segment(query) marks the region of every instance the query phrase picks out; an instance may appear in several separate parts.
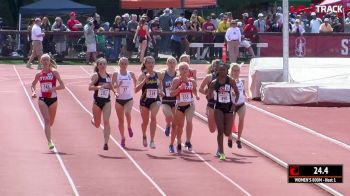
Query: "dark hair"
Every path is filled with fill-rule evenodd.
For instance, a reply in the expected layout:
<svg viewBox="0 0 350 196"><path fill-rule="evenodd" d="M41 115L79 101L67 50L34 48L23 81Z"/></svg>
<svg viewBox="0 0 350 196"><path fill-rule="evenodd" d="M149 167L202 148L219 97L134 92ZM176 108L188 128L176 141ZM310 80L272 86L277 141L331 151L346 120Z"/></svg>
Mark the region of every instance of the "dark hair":
<svg viewBox="0 0 350 196"><path fill-rule="evenodd" d="M150 56L146 56L141 64L141 71L144 72L145 72L146 68L146 61L149 59L151 59L155 61L154 57Z"/></svg>

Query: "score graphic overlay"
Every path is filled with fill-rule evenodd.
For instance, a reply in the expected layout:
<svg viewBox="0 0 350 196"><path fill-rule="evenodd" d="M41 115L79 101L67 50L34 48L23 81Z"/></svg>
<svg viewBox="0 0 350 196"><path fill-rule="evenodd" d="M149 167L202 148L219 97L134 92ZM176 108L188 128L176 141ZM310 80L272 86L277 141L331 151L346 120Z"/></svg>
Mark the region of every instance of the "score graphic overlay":
<svg viewBox="0 0 350 196"><path fill-rule="evenodd" d="M289 165L288 170L288 182L291 183L342 183L343 181L343 166L341 165L300 165L294 164L296 165Z"/></svg>

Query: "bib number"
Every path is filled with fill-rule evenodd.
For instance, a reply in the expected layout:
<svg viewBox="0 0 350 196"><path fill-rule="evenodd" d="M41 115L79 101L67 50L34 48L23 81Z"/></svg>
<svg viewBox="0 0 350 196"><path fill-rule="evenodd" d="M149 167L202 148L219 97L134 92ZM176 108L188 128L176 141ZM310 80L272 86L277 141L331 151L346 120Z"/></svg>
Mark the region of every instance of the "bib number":
<svg viewBox="0 0 350 196"><path fill-rule="evenodd" d="M158 94L158 89L147 89L146 96L146 98L153 98L153 99L157 98Z"/></svg>
<svg viewBox="0 0 350 196"><path fill-rule="evenodd" d="M52 88L52 83L41 83L41 91L44 93L49 92Z"/></svg>
<svg viewBox="0 0 350 196"><path fill-rule="evenodd" d="M229 93L227 92L222 92L224 93L219 93L218 96L218 101L221 103L230 103L231 102Z"/></svg>
<svg viewBox="0 0 350 196"><path fill-rule="evenodd" d="M109 96L109 89L99 89L98 92L98 97L103 98L108 98Z"/></svg>
<svg viewBox="0 0 350 196"><path fill-rule="evenodd" d="M192 98L191 93L187 92L188 93L180 93L180 102L192 102Z"/></svg>

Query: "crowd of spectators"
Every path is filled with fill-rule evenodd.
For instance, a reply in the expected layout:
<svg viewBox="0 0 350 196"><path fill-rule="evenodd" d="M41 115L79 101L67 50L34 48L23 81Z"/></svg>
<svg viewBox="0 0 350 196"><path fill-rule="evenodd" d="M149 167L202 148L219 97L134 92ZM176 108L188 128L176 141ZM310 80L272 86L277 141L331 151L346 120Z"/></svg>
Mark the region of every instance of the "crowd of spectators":
<svg viewBox="0 0 350 196"><path fill-rule="evenodd" d="M58 32L73 31L83 31L85 35L75 34L66 36L62 34L46 35L43 38L43 52L56 54L59 57L66 55L71 58L79 52L84 51L86 58L86 63L94 62L97 56L104 56L111 61L115 61L123 56L130 57L134 54L137 54L141 60L147 53L158 59L159 54L171 54L176 57L182 56L180 54L186 53L193 56L196 55L196 49L190 47L190 43L204 43L202 50L207 52L202 56L208 59L221 58L223 49L214 47L213 43L224 43L227 39L225 35L233 20L241 34L240 46L247 49L247 54L254 57L254 52L250 44L259 42L258 32L282 32L283 22L282 7L269 7L267 10L259 11L259 13L247 11L239 16L234 18L231 12L215 14L214 12L206 16L201 16L197 10L193 10L190 16L185 17L185 13L166 8L151 18L146 14L140 15L130 14L117 15L112 23L101 21L100 15L96 13L92 16L79 21L75 12L69 13L69 18L66 22L59 17L54 18L54 23L51 25L49 18L45 17L42 18L41 28L43 33L50 31ZM302 34L306 32L315 33L350 32L350 11L344 20L333 13L329 13L319 16L315 13L299 12L290 13L288 26L291 33ZM106 35L99 33L107 31L112 32L125 32L121 34ZM160 32L188 32L179 34L156 34ZM30 48L32 41L29 33L28 40L27 51L31 51ZM34 19L28 24L28 31L31 31L34 23ZM30 53L25 53L26 56L30 56Z"/></svg>

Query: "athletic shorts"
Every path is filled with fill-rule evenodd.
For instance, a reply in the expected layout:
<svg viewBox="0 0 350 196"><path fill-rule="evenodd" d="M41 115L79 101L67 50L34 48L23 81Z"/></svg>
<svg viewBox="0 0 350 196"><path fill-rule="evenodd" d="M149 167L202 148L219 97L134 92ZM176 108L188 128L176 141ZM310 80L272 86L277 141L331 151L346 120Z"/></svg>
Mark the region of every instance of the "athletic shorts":
<svg viewBox="0 0 350 196"><path fill-rule="evenodd" d="M111 101L109 100L95 100L94 103L95 104L102 110L103 110L104 106Z"/></svg>
<svg viewBox="0 0 350 196"><path fill-rule="evenodd" d="M53 98L47 98L41 97L38 99L42 101L49 107L57 101L57 97Z"/></svg>

